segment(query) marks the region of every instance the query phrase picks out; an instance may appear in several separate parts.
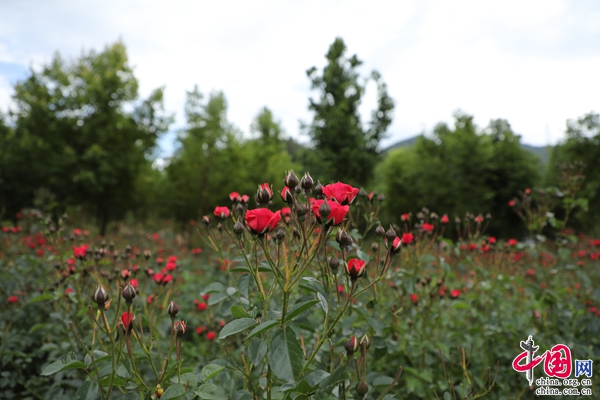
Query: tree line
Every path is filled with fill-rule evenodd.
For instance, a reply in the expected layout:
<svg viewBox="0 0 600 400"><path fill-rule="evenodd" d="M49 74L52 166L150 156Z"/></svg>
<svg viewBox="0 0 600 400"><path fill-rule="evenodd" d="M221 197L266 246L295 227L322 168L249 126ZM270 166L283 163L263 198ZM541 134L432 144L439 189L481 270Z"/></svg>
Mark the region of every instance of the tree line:
<svg viewBox="0 0 600 400"><path fill-rule="evenodd" d="M75 60L66 60L57 53L51 62L38 70L31 69L25 79L15 84L11 109L0 116L0 219L11 220L22 208L39 208L56 216L73 209L81 218L95 221L103 235L110 223L131 216L138 221L169 218L182 226L209 213L218 205L228 204L228 194L235 191L252 196L258 183L270 182L279 190L285 170L306 171L322 182L340 181L385 194L382 218L386 223L397 223L402 213L419 211L423 207L459 219L468 213L491 214L490 233L503 236L521 234L523 226L507 204L521 192L535 186L557 186L562 175L555 165L581 161L586 165L580 195L588 200L589 210L575 209L574 226L592 231L600 220L600 117L596 112L568 122L565 141L554 148L548 168L541 170L538 157L520 147L520 138L505 119L492 120L483 130L473 124L473 116L457 112L453 126L441 123L410 146L383 152L380 145L392 121L394 105L382 76L376 71L362 77L358 55L349 55L344 41L337 37L326 54L326 66L320 70L312 66L306 73L316 96L307 101L314 118L300 127L312 141L304 146L285 135L280 122L267 106L260 108L250 128L251 135L245 135L227 119L228 102L223 92L204 94L195 86L186 95L184 128L177 133L177 150L161 169L153 167L158 153L157 140L170 129L174 119L163 107L163 88L157 88L145 99L139 98L138 85L123 42L113 43L100 52L90 51ZM377 87L377 104L368 121L362 121L358 109L369 79Z"/></svg>

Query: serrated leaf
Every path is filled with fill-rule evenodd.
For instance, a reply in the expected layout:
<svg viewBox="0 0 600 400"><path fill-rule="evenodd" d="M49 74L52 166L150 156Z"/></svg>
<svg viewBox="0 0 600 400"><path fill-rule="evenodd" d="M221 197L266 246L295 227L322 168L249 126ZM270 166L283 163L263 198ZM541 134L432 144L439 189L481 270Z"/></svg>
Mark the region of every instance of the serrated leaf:
<svg viewBox="0 0 600 400"><path fill-rule="evenodd" d="M258 324L254 319L250 318L240 318L242 319L237 319L227 324L220 332L219 339L223 339L229 336L243 331L248 329Z"/></svg>
<svg viewBox="0 0 600 400"><path fill-rule="evenodd" d="M196 375L196 374L189 372L181 375L181 383L185 386L187 386L191 388L196 388L198 384L198 379Z"/></svg>
<svg viewBox="0 0 600 400"><path fill-rule="evenodd" d="M58 360L50 364L43 369L41 376L48 376L64 370L75 369L86 369L86 363L77 360L76 355L71 351L66 358Z"/></svg>
<svg viewBox="0 0 600 400"><path fill-rule="evenodd" d="M160 398L162 400L169 400L176 399L182 397L185 393L185 389L183 385L178 383L175 383L168 387L164 392Z"/></svg>
<svg viewBox="0 0 600 400"><path fill-rule="evenodd" d="M278 328L270 337L270 341L268 349L268 359L271 369L276 377L289 383L295 382L295 379L303 368L304 354L292 328L285 330Z"/></svg>
<svg viewBox="0 0 600 400"><path fill-rule="evenodd" d="M252 364L256 366L260 364L264 359L266 355L267 351L267 342L259 338L254 338L251 342L248 348L248 354Z"/></svg>
<svg viewBox="0 0 600 400"><path fill-rule="evenodd" d="M247 340L279 324L279 320L270 320L262 323L252 330L245 340Z"/></svg>
<svg viewBox="0 0 600 400"><path fill-rule="evenodd" d="M311 307L320 302L320 300L311 300L296 305L290 310L286 316L285 321L283 322L287 322Z"/></svg>
<svg viewBox="0 0 600 400"><path fill-rule="evenodd" d="M200 374L200 381L205 382L212 378L218 374L225 369L224 367L219 365L213 364L207 364L202 370Z"/></svg>
<svg viewBox="0 0 600 400"><path fill-rule="evenodd" d="M238 305L231 307L230 311L235 318L253 318L249 313L245 311L243 307L239 305Z"/></svg>

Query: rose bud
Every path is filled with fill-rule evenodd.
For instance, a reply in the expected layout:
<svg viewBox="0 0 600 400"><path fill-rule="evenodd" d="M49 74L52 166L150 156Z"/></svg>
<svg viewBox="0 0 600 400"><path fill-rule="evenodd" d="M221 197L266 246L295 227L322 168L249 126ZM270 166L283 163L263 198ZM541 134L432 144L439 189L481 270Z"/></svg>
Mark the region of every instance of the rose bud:
<svg viewBox="0 0 600 400"><path fill-rule="evenodd" d="M352 337L348 339L344 345L344 347L346 351L348 356L350 356L359 349L359 343L356 337L352 335Z"/></svg>
<svg viewBox="0 0 600 400"><path fill-rule="evenodd" d="M384 202L385 198L385 196L382 192L381 194L379 194L377 198L380 203Z"/></svg>
<svg viewBox="0 0 600 400"><path fill-rule="evenodd" d="M125 299L127 304L131 304L133 299L136 297L136 291L134 287L130 284L128 284L124 289L122 293L122 297Z"/></svg>
<svg viewBox="0 0 600 400"><path fill-rule="evenodd" d="M381 223L379 223L374 232L377 237L377 241L381 241L385 234L385 231Z"/></svg>
<svg viewBox="0 0 600 400"><path fill-rule="evenodd" d="M174 326L174 330L177 336L178 337L182 337L185 333L187 329L187 327L184 321L177 321Z"/></svg>
<svg viewBox="0 0 600 400"><path fill-rule="evenodd" d="M324 198L323 191L323 187L319 179L317 182L317 183L314 188L316 197L318 199L322 199Z"/></svg>
<svg viewBox="0 0 600 400"><path fill-rule="evenodd" d="M374 253L375 252L379 249L379 244L377 243L373 243L371 249Z"/></svg>
<svg viewBox="0 0 600 400"><path fill-rule="evenodd" d="M304 216L308 211L309 209L307 205L303 204L298 204L294 209L297 215L300 217Z"/></svg>
<svg viewBox="0 0 600 400"><path fill-rule="evenodd" d="M356 387L357 392L358 394L363 396L368 392L369 388L367 383L363 381L359 383L358 383Z"/></svg>
<svg viewBox="0 0 600 400"><path fill-rule="evenodd" d="M362 338L361 337L360 344L361 346L365 346L365 349L369 349L371 344L371 340L366 333Z"/></svg>
<svg viewBox="0 0 600 400"><path fill-rule="evenodd" d="M151 252L149 250L145 250L144 252L144 256L147 261L151 256Z"/></svg>
<svg viewBox="0 0 600 400"><path fill-rule="evenodd" d="M299 180L297 176L295 175L293 171L289 170L291 171L288 171L285 178L284 179L284 184L289 188L294 188L299 185Z"/></svg>
<svg viewBox="0 0 600 400"><path fill-rule="evenodd" d="M341 246L346 246L352 244L352 239L350 235L343 229L339 229L336 235L336 242Z"/></svg>
<svg viewBox="0 0 600 400"><path fill-rule="evenodd" d="M402 244L403 242L401 238L400 237L396 237L393 241L390 250L392 254L397 254L401 252L402 248Z"/></svg>
<svg viewBox="0 0 600 400"><path fill-rule="evenodd" d="M388 242L393 242L393 241L397 236L396 232L395 231L391 225L390 224L390 228L388 230L385 234L385 238L386 238Z"/></svg>
<svg viewBox="0 0 600 400"><path fill-rule="evenodd" d="M328 261L328 265L334 275L338 274L337 273L340 262L339 261L335 256L331 256Z"/></svg>
<svg viewBox="0 0 600 400"><path fill-rule="evenodd" d="M277 243L279 244L285 241L286 235L285 230L283 229L279 229L276 234L275 237Z"/></svg>
<svg viewBox="0 0 600 400"><path fill-rule="evenodd" d="M206 215L205 214L202 218L202 223L206 226L208 227L210 223L210 217Z"/></svg>
<svg viewBox="0 0 600 400"><path fill-rule="evenodd" d="M260 185L259 186L256 195L256 199L257 203L262 205L267 204L273 199L273 192L268 183L264 183Z"/></svg>
<svg viewBox="0 0 600 400"><path fill-rule="evenodd" d="M103 308L108 299L108 294L105 289L101 286L98 286L92 297L93 301L97 304L99 308Z"/></svg>
<svg viewBox="0 0 600 400"><path fill-rule="evenodd" d="M238 238L239 239L244 231L244 227L240 220L239 220L233 225L232 229L234 233Z"/></svg>
<svg viewBox="0 0 600 400"><path fill-rule="evenodd" d="M306 191L310 190L313 186L314 182L312 177L310 176L308 172L306 172L300 182L300 187Z"/></svg>
<svg viewBox="0 0 600 400"><path fill-rule="evenodd" d="M349 260L346 264L346 272L349 277L353 283L360 277L364 275L366 271L365 262L359 259L355 258Z"/></svg>
<svg viewBox="0 0 600 400"><path fill-rule="evenodd" d="M290 205L293 204L293 195L289 187L285 186L282 190L281 193L281 197L283 201Z"/></svg>
<svg viewBox="0 0 600 400"><path fill-rule="evenodd" d="M325 224L327 222L327 218L330 214L331 213L331 209L326 199L325 199L318 209L318 213Z"/></svg>
<svg viewBox="0 0 600 400"><path fill-rule="evenodd" d="M126 333L132 332L131 331L133 327L133 322L135 318L131 312L127 311L122 314L120 319L122 328L124 329Z"/></svg>
<svg viewBox="0 0 600 400"><path fill-rule="evenodd" d="M167 312L173 320L179 311L179 308L174 301L171 301L167 308Z"/></svg>

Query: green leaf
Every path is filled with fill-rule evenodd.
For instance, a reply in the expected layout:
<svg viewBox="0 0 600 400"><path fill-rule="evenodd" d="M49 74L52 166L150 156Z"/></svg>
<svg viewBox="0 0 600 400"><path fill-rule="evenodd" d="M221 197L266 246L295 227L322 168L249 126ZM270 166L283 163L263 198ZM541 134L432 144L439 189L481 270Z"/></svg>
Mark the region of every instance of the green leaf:
<svg viewBox="0 0 600 400"><path fill-rule="evenodd" d="M185 389L183 385L178 383L175 383L168 387L160 398L162 400L168 400L175 399L179 398L185 394Z"/></svg>
<svg viewBox="0 0 600 400"><path fill-rule="evenodd" d="M375 378L372 383L373 386L381 386L386 387L390 385L393 381L393 378L386 376L380 376L376 378Z"/></svg>
<svg viewBox="0 0 600 400"><path fill-rule="evenodd" d="M94 400L98 398L99 392L98 383L90 381L85 381L78 389L76 393L75 400Z"/></svg>
<svg viewBox="0 0 600 400"><path fill-rule="evenodd" d="M61 371L65 370L74 369L86 369L86 363L77 360L75 353L71 352L67 356L67 357L56 361L50 364L43 369L41 376L49 376Z"/></svg>
<svg viewBox="0 0 600 400"><path fill-rule="evenodd" d="M251 342L248 348L248 354L252 364L256 366L260 364L264 359L266 355L267 351L267 346L266 341L259 338L254 338Z"/></svg>
<svg viewBox="0 0 600 400"><path fill-rule="evenodd" d="M219 282L213 282L206 287L203 292L205 294L207 294L219 292L223 292L224 290L224 286Z"/></svg>
<svg viewBox="0 0 600 400"><path fill-rule="evenodd" d="M30 304L42 301L51 300L55 299L53 298L55 297L51 294L41 294L37 296L28 301L29 305Z"/></svg>
<svg viewBox="0 0 600 400"><path fill-rule="evenodd" d="M139 393L137 392L131 392L124 395L124 396L119 399L121 400L140 400L141 398Z"/></svg>
<svg viewBox="0 0 600 400"><path fill-rule="evenodd" d="M246 339L247 340L279 324L279 320L270 320L262 323L252 330Z"/></svg>
<svg viewBox="0 0 600 400"><path fill-rule="evenodd" d="M191 387L192 388L196 388L198 384L198 379L196 375L196 374L188 372L181 375L181 383L185 386Z"/></svg>
<svg viewBox="0 0 600 400"><path fill-rule="evenodd" d="M207 384L202 385L199 389L195 391L195 394L199 396L201 399L216 400L226 400L225 396L221 389L217 386L208 382Z"/></svg>
<svg viewBox="0 0 600 400"><path fill-rule="evenodd" d="M294 331L291 329L284 330L279 327L270 337L270 341L268 351L268 360L271 368L276 377L290 383L295 382L295 377L297 377L303 367L304 355L300 344L296 338Z"/></svg>
<svg viewBox="0 0 600 400"><path fill-rule="evenodd" d="M223 292L212 293L211 295L207 302L209 306L210 305L214 305L228 298L229 297L227 293Z"/></svg>
<svg viewBox="0 0 600 400"><path fill-rule="evenodd" d="M98 350L93 350L94 359L97 363L102 360L106 359L108 355L108 353ZM88 368L92 363L92 359L89 354L86 354L84 361L85 364Z"/></svg>
<svg viewBox="0 0 600 400"><path fill-rule="evenodd" d="M320 300L311 300L296 305L290 310L286 316L285 321L283 322L287 322L311 307L320 302Z"/></svg>
<svg viewBox="0 0 600 400"><path fill-rule="evenodd" d="M252 317L249 313L245 311L243 307L239 305L237 305L230 308L232 315L236 318L252 318Z"/></svg>
<svg viewBox="0 0 600 400"><path fill-rule="evenodd" d="M320 301L320 305L324 312L327 313L328 311L328 303L325 297L319 292L317 292L317 297L318 297Z"/></svg>
<svg viewBox="0 0 600 400"><path fill-rule="evenodd" d="M335 386L340 382L346 379L348 375L346 367L344 365L340 365L334 370L332 374L326 377L320 381L319 386L320 388L317 392L314 397L315 400L322 400L331 398L331 393Z"/></svg>
<svg viewBox="0 0 600 400"><path fill-rule="evenodd" d="M248 298L249 296L250 278L249 274L243 274L239 279L237 285L239 289L239 292L243 297Z"/></svg>
<svg viewBox="0 0 600 400"><path fill-rule="evenodd" d="M242 319L237 319L229 323L221 330L220 334L219 339L223 339L229 336L240 332L246 330L251 327L257 325L257 323L254 319L250 318L240 318Z"/></svg>
<svg viewBox="0 0 600 400"><path fill-rule="evenodd" d="M205 382L212 378L218 374L225 369L223 366L212 364L207 364L202 370L200 374L200 381Z"/></svg>
<svg viewBox="0 0 600 400"><path fill-rule="evenodd" d="M358 258L366 263L369 263L370 259L370 256L365 252L357 248L356 253L358 257Z"/></svg>

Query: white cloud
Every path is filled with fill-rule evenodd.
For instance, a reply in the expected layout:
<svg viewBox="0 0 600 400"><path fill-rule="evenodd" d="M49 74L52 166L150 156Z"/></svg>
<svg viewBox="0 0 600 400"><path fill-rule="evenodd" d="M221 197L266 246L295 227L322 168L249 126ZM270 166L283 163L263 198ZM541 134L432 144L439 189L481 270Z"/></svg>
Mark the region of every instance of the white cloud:
<svg viewBox="0 0 600 400"><path fill-rule="evenodd" d="M599 92L600 57L593 51L600 36L600 7L592 2L573 3L557 0L484 2L473 0L449 2L443 0L390 2L386 1L232 1L217 2L199 1L134 1L76 2L65 0L50 3L39 0L28 2L3 2L0 6L3 23L0 27L0 61L18 63L24 66L49 61L56 50L69 57L76 57L85 49L99 49L120 38L126 43L144 97L157 86L166 86L165 100L168 111L177 112L178 126L182 126L185 91L198 84L201 91L224 90L230 105L229 118L243 131L248 132L250 123L261 107L267 105L283 123L286 131L295 137L298 133L298 120L311 120L307 107L311 86L304 72L311 66L323 67L328 47L338 35L344 39L351 55L355 53L365 62L361 70L366 74L374 68L380 71L397 106L389 143L433 127L439 121L451 122L451 114L459 108L473 115L482 127L492 118L507 118L525 142L539 145L562 138L565 120L599 107L595 94ZM6 83L0 79L0 108L6 109L8 100ZM371 91L361 109L365 115L375 100Z"/></svg>

